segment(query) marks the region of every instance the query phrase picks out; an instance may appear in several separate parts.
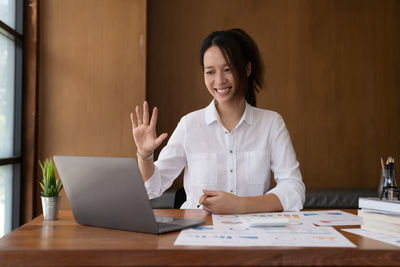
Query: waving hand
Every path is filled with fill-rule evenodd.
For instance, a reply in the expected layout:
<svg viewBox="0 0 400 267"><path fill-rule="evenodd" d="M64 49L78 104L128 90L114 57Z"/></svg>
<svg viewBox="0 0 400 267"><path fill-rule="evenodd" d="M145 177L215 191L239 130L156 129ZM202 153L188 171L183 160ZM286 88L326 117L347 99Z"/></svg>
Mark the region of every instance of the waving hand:
<svg viewBox="0 0 400 267"><path fill-rule="evenodd" d="M168 134L164 133L157 137L156 131L156 127L158 112L158 108L154 107L150 121L149 120L149 108L146 100L143 104L143 114L139 106L136 106L136 116L131 112L132 131L135 143L137 147L139 153L146 156L151 155L156 148L167 138Z"/></svg>

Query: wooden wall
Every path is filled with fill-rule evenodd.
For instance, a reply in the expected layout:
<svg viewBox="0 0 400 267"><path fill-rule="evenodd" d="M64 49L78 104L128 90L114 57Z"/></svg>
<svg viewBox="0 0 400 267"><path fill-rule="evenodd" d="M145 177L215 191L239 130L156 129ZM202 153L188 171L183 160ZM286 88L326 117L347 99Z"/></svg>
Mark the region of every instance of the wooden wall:
<svg viewBox="0 0 400 267"><path fill-rule="evenodd" d="M39 123L38 158L41 160L54 155L135 156L136 152L131 133L130 112L136 104L142 103L145 98L146 42L146 0L140 0L67 0L41 0L39 8ZM64 196L63 207L69 207Z"/></svg>
<svg viewBox="0 0 400 267"><path fill-rule="evenodd" d="M400 49L400 1L360 0L273 0L269 1L245 0L194 1L178 0L149 0L148 5L148 18L147 95L151 104L159 107L159 131L171 133L182 115L205 106L212 100L204 86L198 55L201 41L212 31L240 27L249 33L259 45L266 68L265 88L258 96L258 107L278 111L285 120L301 165L304 182L308 188L331 188L376 187L379 181L380 157L391 155L400 160Z"/></svg>

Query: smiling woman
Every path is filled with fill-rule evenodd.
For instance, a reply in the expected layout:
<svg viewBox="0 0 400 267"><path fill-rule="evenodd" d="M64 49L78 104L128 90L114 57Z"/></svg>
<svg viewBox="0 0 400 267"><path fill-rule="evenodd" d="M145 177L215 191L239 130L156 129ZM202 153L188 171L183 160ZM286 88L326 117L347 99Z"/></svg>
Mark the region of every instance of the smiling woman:
<svg viewBox="0 0 400 267"><path fill-rule="evenodd" d="M149 197L157 198L169 187L184 168L184 188L188 198L181 208L201 208L212 213L242 213L276 211L296 211L301 210L305 199L305 189L294 150L289 135L282 117L276 112L256 108L255 92L261 88L262 75L263 71L258 49L252 38L239 28L225 31L217 31L212 33L203 41L200 54L204 75L204 81L209 92L214 99L206 108L190 113L182 118L168 142L161 152L157 161L153 163L153 152L167 137L166 132L157 137L155 130L159 110L155 107L150 118L148 103L144 102L143 111L137 106L135 115L131 114L133 136L136 144L139 166ZM269 184L272 170L277 185L271 189Z"/></svg>

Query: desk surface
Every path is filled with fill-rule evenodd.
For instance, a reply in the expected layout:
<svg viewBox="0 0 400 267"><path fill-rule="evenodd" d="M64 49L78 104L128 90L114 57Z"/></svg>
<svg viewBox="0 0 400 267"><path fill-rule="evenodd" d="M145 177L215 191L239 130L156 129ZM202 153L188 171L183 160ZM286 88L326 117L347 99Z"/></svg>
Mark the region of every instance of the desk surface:
<svg viewBox="0 0 400 267"><path fill-rule="evenodd" d="M358 247L356 248L318 248L296 247L211 247L189 246L174 246L173 244L179 232L156 235L84 226L75 223L71 210L62 210L58 221L44 221L42 216L38 217L0 239L0 266L129 266L236 266L240 265L261 266L333 266L400 266L400 248L363 237L340 231L345 236ZM208 224L212 224L211 216L202 210L155 210L155 214L161 216L172 216L206 220ZM335 229L352 228L351 226L342 226ZM354 209L345 211L355 213Z"/></svg>

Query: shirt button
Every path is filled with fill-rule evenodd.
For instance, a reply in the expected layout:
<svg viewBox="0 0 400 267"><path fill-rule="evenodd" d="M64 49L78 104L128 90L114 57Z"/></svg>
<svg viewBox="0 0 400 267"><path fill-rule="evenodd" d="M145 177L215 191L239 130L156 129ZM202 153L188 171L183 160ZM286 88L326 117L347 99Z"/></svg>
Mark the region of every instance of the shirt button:
<svg viewBox="0 0 400 267"><path fill-rule="evenodd" d="M231 155L233 152L231 149L230 151Z"/></svg>
<svg viewBox="0 0 400 267"><path fill-rule="evenodd" d="M225 134L228 134L227 130L226 132L225 130Z"/></svg>
<svg viewBox="0 0 400 267"><path fill-rule="evenodd" d="M235 190L230 190L231 193L235 192L233 191Z"/></svg>
<svg viewBox="0 0 400 267"><path fill-rule="evenodd" d="M233 169L230 169L230 172L233 173Z"/></svg>

